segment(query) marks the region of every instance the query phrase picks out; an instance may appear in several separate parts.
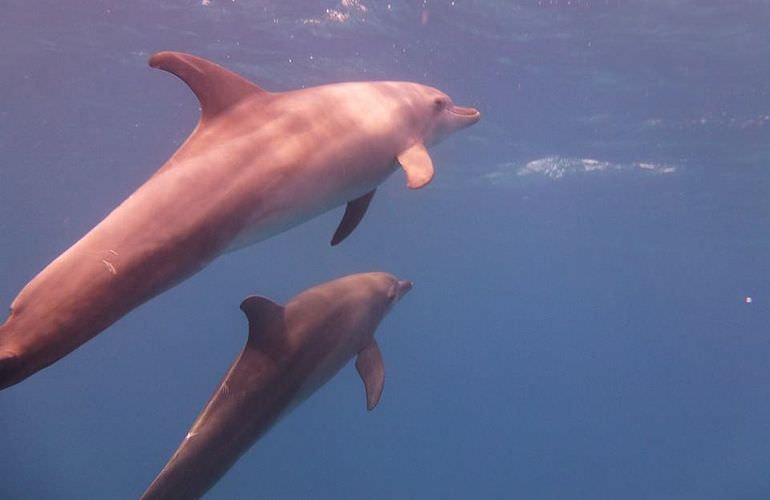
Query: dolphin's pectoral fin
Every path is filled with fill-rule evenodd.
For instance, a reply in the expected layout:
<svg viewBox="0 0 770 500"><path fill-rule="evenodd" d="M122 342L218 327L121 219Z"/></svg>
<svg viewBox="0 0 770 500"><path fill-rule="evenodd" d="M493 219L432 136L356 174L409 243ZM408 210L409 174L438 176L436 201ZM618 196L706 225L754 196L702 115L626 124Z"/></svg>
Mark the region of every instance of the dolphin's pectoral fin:
<svg viewBox="0 0 770 500"><path fill-rule="evenodd" d="M372 410L377 405L382 393L384 385L384 367L381 354L376 341L372 337L372 341L358 353L356 364L356 369L364 382L367 396L367 410Z"/></svg>
<svg viewBox="0 0 770 500"><path fill-rule="evenodd" d="M356 199L349 201L342 219L331 241L333 247L342 241L353 232L364 216L371 201L375 193L375 189Z"/></svg>
<svg viewBox="0 0 770 500"><path fill-rule="evenodd" d="M418 142L399 154L396 159L405 171L407 178L407 186L412 189L418 189L423 187L429 183L433 178L434 170L431 159L427 150L422 142Z"/></svg>
<svg viewBox="0 0 770 500"><path fill-rule="evenodd" d="M262 336L266 333L282 326L283 322L285 308L269 299L261 296L249 296L241 303L240 308L248 318L249 326L249 340L256 339L256 336Z"/></svg>
<svg viewBox="0 0 770 500"><path fill-rule="evenodd" d="M0 352L0 390L7 387L18 381L18 370L20 366L20 362L18 357L10 353Z"/></svg>
<svg viewBox="0 0 770 500"><path fill-rule="evenodd" d="M210 61L185 53L165 51L154 54L149 61L150 66L164 70L176 75L186 83L199 99L202 111L201 120L209 119L245 98L258 94L268 94L265 90L234 73Z"/></svg>

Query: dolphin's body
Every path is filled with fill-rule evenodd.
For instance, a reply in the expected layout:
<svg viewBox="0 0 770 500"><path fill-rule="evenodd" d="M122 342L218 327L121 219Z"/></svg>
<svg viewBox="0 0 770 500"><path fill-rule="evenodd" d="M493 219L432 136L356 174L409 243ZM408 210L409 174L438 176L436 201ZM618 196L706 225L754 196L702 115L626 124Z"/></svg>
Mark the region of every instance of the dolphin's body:
<svg viewBox="0 0 770 500"><path fill-rule="evenodd" d="M357 353L356 368L364 381L367 394L367 408L371 410L378 403L384 384L384 371L381 355L374 337L375 330L392 305L412 288L411 282L398 280L386 273L367 273L347 276L306 290L282 307L263 297L250 296L240 306L249 319L249 336L244 348L172 457L144 494L143 500L191 499L200 497L213 486L254 442L267 432L276 421L305 399L334 375Z"/></svg>
<svg viewBox="0 0 770 500"><path fill-rule="evenodd" d="M13 385L71 352L140 304L194 274L224 252L268 238L341 204L349 204L331 244L343 240L361 220L377 186L394 171L397 159L406 172L409 186L417 189L431 180L433 169L425 146L479 120L475 109L455 107L447 96L435 89L414 83L394 82L343 83L272 94L213 63L188 54L161 52L150 58L150 65L173 73L185 81L199 98L202 114L196 129L165 165L94 228L29 282L13 301L9 318L0 328L0 389Z"/></svg>

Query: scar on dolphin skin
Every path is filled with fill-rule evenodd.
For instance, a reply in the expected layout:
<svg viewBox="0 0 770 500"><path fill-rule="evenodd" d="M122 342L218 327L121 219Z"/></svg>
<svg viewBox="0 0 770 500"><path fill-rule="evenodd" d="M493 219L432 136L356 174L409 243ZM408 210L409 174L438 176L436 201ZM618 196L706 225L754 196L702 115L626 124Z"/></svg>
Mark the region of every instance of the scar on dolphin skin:
<svg viewBox="0 0 770 500"><path fill-rule="evenodd" d="M356 356L356 369L365 384L367 410L372 410L380 399L384 385L384 365L374 334L381 320L412 287L412 283L380 271L346 276L306 290L282 306L264 297L252 296L242 301L241 308L248 318L249 332L245 346L173 455L143 495L142 500L155 500L175 498L198 498L206 493L252 445L280 419L335 375L352 357Z"/></svg>
<svg viewBox="0 0 770 500"><path fill-rule="evenodd" d="M117 273L115 266L111 263L104 259L102 259L102 261L107 269L111 274L116 275Z"/></svg>
<svg viewBox="0 0 770 500"><path fill-rule="evenodd" d="M434 165L426 148L479 120L478 110L457 106L441 90L411 82L347 82L273 93L206 59L179 52L158 52L149 59L150 66L171 73L186 83L200 102L200 120L182 146L149 179L84 236L36 275L15 297L8 320L0 326L0 390L15 384L72 352L138 306L197 273L222 254L265 240L338 206L347 207L331 242L335 246L352 234L362 220L379 185L400 167L410 189L421 189L433 179Z"/></svg>

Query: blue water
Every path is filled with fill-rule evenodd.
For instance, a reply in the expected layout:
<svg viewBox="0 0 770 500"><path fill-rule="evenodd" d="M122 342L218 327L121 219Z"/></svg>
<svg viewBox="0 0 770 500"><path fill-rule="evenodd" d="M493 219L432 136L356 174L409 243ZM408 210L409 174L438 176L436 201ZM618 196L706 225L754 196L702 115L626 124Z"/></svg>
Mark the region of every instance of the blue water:
<svg viewBox="0 0 770 500"><path fill-rule="evenodd" d="M284 302L304 288L354 271L385 270L416 283L377 331L387 373L383 399L373 413L366 413L363 385L350 366L274 428L210 493L209 498L320 499L770 499L770 282L770 4L765 1L390 1L109 1L77 2L5 0L0 9L0 303L9 304L21 287L151 175L187 136L198 118L195 98L179 80L146 66L149 55L158 50L184 50L213 60L274 91L347 80L402 79L426 83L483 112L482 121L432 149L436 180L422 191L409 191L399 171L380 188L361 227L337 249L328 247L341 209L258 245L223 257L201 273L136 310L82 348L0 395L0 499L136 499L165 463L244 342L247 324L237 306L245 295L258 292Z"/></svg>

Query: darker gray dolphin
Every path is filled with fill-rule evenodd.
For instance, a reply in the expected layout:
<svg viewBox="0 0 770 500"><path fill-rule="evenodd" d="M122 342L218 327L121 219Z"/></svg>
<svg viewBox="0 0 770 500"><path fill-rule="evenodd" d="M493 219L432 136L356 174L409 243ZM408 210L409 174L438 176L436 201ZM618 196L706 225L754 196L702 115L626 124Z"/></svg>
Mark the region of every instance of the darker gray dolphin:
<svg viewBox="0 0 770 500"><path fill-rule="evenodd" d="M390 274L377 272L347 276L306 290L282 306L264 297L252 296L243 301L241 307L249 320L249 335L245 346L171 458L143 495L142 500L192 499L200 497L214 485L229 469L277 420L299 404L332 377L353 357L357 355L356 368L364 381L369 411L377 405L384 386L384 371L381 354L374 336L376 328L395 302L412 288L411 282L398 280Z"/></svg>
<svg viewBox="0 0 770 500"><path fill-rule="evenodd" d="M376 188L401 165L410 188L421 188L433 177L433 166L426 147L479 120L479 111L454 105L447 95L433 88L410 82L348 82L285 92L270 92L209 61L187 54L165 51L151 56L150 65L173 73L187 83L201 102L201 117L196 129L165 165L94 228L33 278L13 301L9 318L0 327L0 389L13 385L68 354L144 302L193 275L223 253L261 241L347 202L347 208L331 244L337 244L351 232L363 217Z"/></svg>

